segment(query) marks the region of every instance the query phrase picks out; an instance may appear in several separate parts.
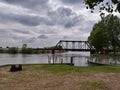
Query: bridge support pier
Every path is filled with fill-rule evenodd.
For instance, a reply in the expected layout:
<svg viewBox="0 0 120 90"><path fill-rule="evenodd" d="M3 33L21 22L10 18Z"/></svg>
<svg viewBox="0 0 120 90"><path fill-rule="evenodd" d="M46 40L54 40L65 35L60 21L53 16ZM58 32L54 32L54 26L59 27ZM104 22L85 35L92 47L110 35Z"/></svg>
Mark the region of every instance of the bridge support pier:
<svg viewBox="0 0 120 90"><path fill-rule="evenodd" d="M96 54L96 50L90 50L90 54Z"/></svg>
<svg viewBox="0 0 120 90"><path fill-rule="evenodd" d="M71 57L70 61L70 65L74 65L73 62L73 57Z"/></svg>
<svg viewBox="0 0 120 90"><path fill-rule="evenodd" d="M55 50L52 50L53 60L53 64L55 64Z"/></svg>

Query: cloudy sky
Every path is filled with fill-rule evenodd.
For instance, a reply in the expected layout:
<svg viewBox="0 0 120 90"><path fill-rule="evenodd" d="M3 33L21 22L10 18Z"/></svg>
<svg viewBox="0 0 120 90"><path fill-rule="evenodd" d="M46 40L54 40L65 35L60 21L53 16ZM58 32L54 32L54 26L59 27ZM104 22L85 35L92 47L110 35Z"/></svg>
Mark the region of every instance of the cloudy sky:
<svg viewBox="0 0 120 90"><path fill-rule="evenodd" d="M94 24L98 22L100 19L99 13L98 12L92 13L89 12L91 11L86 9L84 4L83 4L82 0L0 0L0 46L4 47L9 46L16 46L21 47L24 43L28 44L29 47L44 47L54 45L60 40L86 40L90 33Z"/></svg>

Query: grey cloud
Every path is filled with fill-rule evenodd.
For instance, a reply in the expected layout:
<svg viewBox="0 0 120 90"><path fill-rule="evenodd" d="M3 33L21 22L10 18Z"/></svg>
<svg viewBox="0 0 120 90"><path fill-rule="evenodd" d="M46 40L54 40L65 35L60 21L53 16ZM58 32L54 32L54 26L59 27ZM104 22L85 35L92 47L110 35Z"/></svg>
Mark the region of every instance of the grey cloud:
<svg viewBox="0 0 120 90"><path fill-rule="evenodd" d="M16 36L16 33L29 34L29 31L25 31L14 29L0 29L0 34L7 34L12 36L14 33ZM4 30L4 31L3 32L3 30Z"/></svg>
<svg viewBox="0 0 120 90"><path fill-rule="evenodd" d="M11 37L11 31L7 29L0 29L0 37L4 37L9 38Z"/></svg>
<svg viewBox="0 0 120 90"><path fill-rule="evenodd" d="M22 40L23 43L32 43L36 42L36 38L34 37L30 38L27 38Z"/></svg>
<svg viewBox="0 0 120 90"><path fill-rule="evenodd" d="M0 40L3 42L0 42L0 45L8 45L12 46L14 45L12 44L21 46L21 44L26 43L34 47L36 46L40 47L39 46L43 47L46 46L54 45L61 39L79 39L86 36L80 35L83 33L89 33L93 22L89 21L87 22L88 19L86 17L90 17L89 16L86 11L82 12L82 8L80 8L79 7L81 0L50 0L50 2L49 4L48 2L49 0L0 0L0 6L1 4L0 13ZM80 9L81 13L81 16L80 13L78 11ZM78 35L75 35L77 32L78 32ZM73 35L75 36L71 37L69 36ZM89 19L92 19L91 16ZM78 31L80 30L82 30L83 31ZM75 33L74 31L75 29Z"/></svg>
<svg viewBox="0 0 120 90"><path fill-rule="evenodd" d="M90 20L86 21L83 22L83 26L81 26L79 30L81 31L82 29L82 32L86 33L90 33L91 29L92 31L93 25L97 22Z"/></svg>
<svg viewBox="0 0 120 90"><path fill-rule="evenodd" d="M57 9L58 14L62 17L69 16L72 14L72 10L69 8L67 8L61 7Z"/></svg>
<svg viewBox="0 0 120 90"><path fill-rule="evenodd" d="M9 33L4 30L5 29L0 29L0 34Z"/></svg>
<svg viewBox="0 0 120 90"><path fill-rule="evenodd" d="M20 41L21 42L27 38L20 36L15 36L17 35L13 36L10 38L16 41Z"/></svg>
<svg viewBox="0 0 120 90"><path fill-rule="evenodd" d="M44 34L56 34L58 32L56 30L49 28L48 28L44 30L40 30L39 33Z"/></svg>
<svg viewBox="0 0 120 90"><path fill-rule="evenodd" d="M46 25L51 26L60 25L66 28L68 28L78 25L78 22L79 24L81 20L83 20L82 14L81 16L79 16L74 12L73 12L71 8L61 7L60 7L54 11L49 11L47 14L47 16L39 17L41 16L34 16L27 14L18 14L20 15L12 13L10 14L5 13L1 11L0 14L0 20L4 22L10 22L10 23L14 22L17 23L15 22L22 24L22 25L31 26L36 26L45 24Z"/></svg>
<svg viewBox="0 0 120 90"><path fill-rule="evenodd" d="M42 39L46 39L49 38L45 35L41 35L39 36L38 37L38 38Z"/></svg>
<svg viewBox="0 0 120 90"><path fill-rule="evenodd" d="M15 29L0 29L0 38L5 38L2 40L12 39L10 40L20 41L25 39L26 38L25 34L24 36L19 36L19 33L26 34L30 34L28 33L27 32L27 31L24 31L20 30L22 31ZM28 32L29 32L30 31L28 31Z"/></svg>
<svg viewBox="0 0 120 90"><path fill-rule="evenodd" d="M47 4L49 0L1 0L4 2L8 2L6 3L17 5L28 8L33 9L37 9L38 8L39 9L44 7L45 9L47 6Z"/></svg>
<svg viewBox="0 0 120 90"><path fill-rule="evenodd" d="M61 25L67 28L73 27L74 26L78 24L78 22L79 24L81 20L85 20L84 19L82 15L80 16L79 16L69 8L62 7L58 8L56 11L52 11L48 12L48 15L51 21L49 23L52 25Z"/></svg>
<svg viewBox="0 0 120 90"><path fill-rule="evenodd" d="M83 16L79 15L80 16L76 16L70 19L66 22L64 26L67 28L71 28L70 27L79 25L83 22L81 21L85 21L84 20Z"/></svg>
<svg viewBox="0 0 120 90"><path fill-rule="evenodd" d="M60 7L54 11L49 11L47 14L50 18L55 19L53 18L57 19L61 19L67 17L69 17L73 15L72 10L70 8Z"/></svg>
<svg viewBox="0 0 120 90"><path fill-rule="evenodd" d="M63 3L72 4L79 4L83 2L85 0L62 0Z"/></svg>
<svg viewBox="0 0 120 90"><path fill-rule="evenodd" d="M16 17L16 20L19 20L17 21L24 25L32 26L36 26L40 24L40 19L42 18L34 16L27 16L29 15L25 16Z"/></svg>
<svg viewBox="0 0 120 90"><path fill-rule="evenodd" d="M13 29L13 31L18 33L25 34L30 34L30 32L25 30Z"/></svg>
<svg viewBox="0 0 120 90"><path fill-rule="evenodd" d="M70 38L67 36L63 36L63 40L64 39Z"/></svg>
<svg viewBox="0 0 120 90"><path fill-rule="evenodd" d="M72 25L73 27L75 23L73 22L67 22L66 24L65 22L65 27L68 28L72 27Z"/></svg>
<svg viewBox="0 0 120 90"><path fill-rule="evenodd" d="M31 26L37 26L38 25L46 22L46 19L44 17L32 16L28 15L24 15L10 14L5 14L1 12L0 13L0 20L3 22L12 22L10 23L15 22L20 23L24 25Z"/></svg>

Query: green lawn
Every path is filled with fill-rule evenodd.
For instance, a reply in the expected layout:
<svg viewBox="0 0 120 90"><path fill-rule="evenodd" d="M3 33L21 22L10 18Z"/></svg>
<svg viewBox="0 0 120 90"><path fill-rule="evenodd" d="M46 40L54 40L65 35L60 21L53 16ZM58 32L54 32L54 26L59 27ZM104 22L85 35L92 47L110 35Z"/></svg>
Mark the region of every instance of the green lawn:
<svg viewBox="0 0 120 90"><path fill-rule="evenodd" d="M78 66L64 65L39 65L41 66L37 65L36 68L40 68L54 73L69 73L73 72L82 73L91 73L96 72L94 73L98 72L113 73L120 73L120 66L92 66L82 67Z"/></svg>

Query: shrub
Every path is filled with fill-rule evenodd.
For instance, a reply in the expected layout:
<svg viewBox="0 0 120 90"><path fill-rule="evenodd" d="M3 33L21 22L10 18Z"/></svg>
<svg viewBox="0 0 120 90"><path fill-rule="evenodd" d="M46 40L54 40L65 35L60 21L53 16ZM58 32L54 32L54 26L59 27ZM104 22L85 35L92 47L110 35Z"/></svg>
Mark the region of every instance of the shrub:
<svg viewBox="0 0 120 90"><path fill-rule="evenodd" d="M12 47L8 49L8 53L14 54L18 53L18 48L16 47Z"/></svg>

